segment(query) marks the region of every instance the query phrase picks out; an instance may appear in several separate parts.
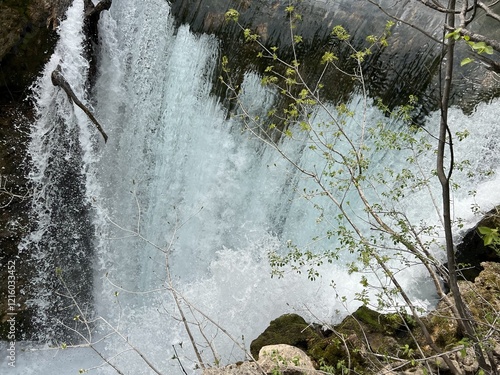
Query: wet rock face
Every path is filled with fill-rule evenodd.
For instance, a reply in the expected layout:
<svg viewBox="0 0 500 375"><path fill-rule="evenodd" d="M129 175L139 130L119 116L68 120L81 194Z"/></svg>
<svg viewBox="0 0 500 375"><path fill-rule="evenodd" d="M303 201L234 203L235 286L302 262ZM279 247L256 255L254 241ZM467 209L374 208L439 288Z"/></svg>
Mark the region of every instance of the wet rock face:
<svg viewBox="0 0 500 375"><path fill-rule="evenodd" d="M18 254L18 243L29 226L28 204L29 200L29 188L25 177L26 153L30 122L33 118L32 104L26 100L29 95L29 88L52 53L56 40L55 30L72 0L3 0L0 5L0 250L0 280L8 280L7 264L15 265L16 289L17 339L28 338L30 327L30 314L25 305L24 285L29 282L30 269L25 258L27 254ZM8 331L7 314L8 297L7 283L1 283L0 288L0 339L6 339Z"/></svg>
<svg viewBox="0 0 500 375"><path fill-rule="evenodd" d="M480 220L476 226L466 231L461 241L457 246L457 263L463 268L462 273L466 280L473 281L483 269L482 262L500 262L500 256L492 247L484 245L484 241L479 234L478 227L488 227L493 229L500 228L500 205L489 212Z"/></svg>
<svg viewBox="0 0 500 375"><path fill-rule="evenodd" d="M23 161L25 150L24 146L27 142L27 122L25 114L30 112L29 105L23 104L17 106L4 104L0 108L0 228L0 280L4 281L0 286L0 339L4 339L7 335L9 326L5 324L9 307L8 288L9 273L8 266L12 266L10 276L15 276L15 307L18 314L16 318L18 322L16 326L19 332L27 331L30 319L26 314L24 297L22 295L22 285L27 281L22 274L26 274L28 266L19 256L17 246L28 225L27 205L28 189L24 175Z"/></svg>
<svg viewBox="0 0 500 375"><path fill-rule="evenodd" d="M64 14L71 0L56 0L52 1L46 0L5 0L0 6L0 63L2 68L0 72L0 96L2 103L6 100L19 100L26 96L26 91L51 54L56 38L55 30Z"/></svg>
<svg viewBox="0 0 500 375"><path fill-rule="evenodd" d="M350 41L357 48L362 49L367 47L366 39L367 35L381 35L389 18L367 1L353 1L349 0L331 1L306 1L294 3L295 8L302 17L302 21L297 22L294 34L302 36L303 42L296 48L297 57L304 69L303 74L311 82L316 82L320 76L323 80L324 86L334 88L323 93L327 99L336 102L345 101L353 88L353 80L345 75L332 73L323 77L323 67L319 62L325 51L332 50L338 57L343 70L351 72L358 67L350 56L353 50L331 36L333 26L343 25L352 37ZM221 54L228 57L231 67L238 67L239 72L247 69L263 71L268 64L256 58L257 50L244 40L242 31L232 22L224 21L224 13L230 8L237 9L240 15L239 21L243 26L259 34L262 42L268 46L277 46L280 56L289 62L295 57L291 49L290 21L286 14L287 2L260 0L243 0L229 3L219 0L181 0L172 2L172 12L179 24L188 23L193 31L215 34L221 41ZM371 96L383 98L390 107L406 103L409 93L424 98L425 92L431 81L429 71L435 70L439 49L420 34L405 27L396 26L388 47L383 51L376 51L365 63L366 84ZM442 21L427 9L408 5L405 10L414 23L425 26L433 33L440 28ZM232 77L234 82L239 82L239 77Z"/></svg>
<svg viewBox="0 0 500 375"><path fill-rule="evenodd" d="M384 103L390 107L407 104L408 95L416 95L424 106L423 114L436 109L439 103L438 97L440 93L438 68L443 50L439 42L442 38L443 15L424 6L419 2L383 0L378 2L385 11L417 27L413 28L401 22L396 23L388 40L389 46L381 51L375 51L364 63L365 84L370 96L383 99ZM221 55L227 56L231 66L240 71L247 69L263 71L266 67L256 57L257 51L245 42L241 30L233 23L224 21L224 13L231 7L240 13L239 21L243 26L258 34L266 46L277 46L280 56L289 61L293 59L290 47L290 25L284 9L291 4L286 1L252 0L239 0L231 2L216 0L172 0L171 7L178 24L188 23L193 31L215 34L221 41ZM296 50L298 59L305 70L302 74L315 83L322 70L315 71L324 52L330 49L344 62L349 60L352 50L346 48L341 52L330 34L335 25L343 25L353 37L349 40L358 50L367 47L366 36L371 35L380 35L390 17L377 7L365 0L307 0L294 3L295 10L303 16L294 32L304 38ZM470 64L461 68L460 61L470 54L470 47L463 43L457 44L456 72L452 103L460 106L467 112L471 112L478 103L500 95L500 85L492 79L492 73L479 64ZM341 101L347 98L341 94L352 90L352 81L338 75L324 78L325 87L334 87L331 93L326 93L328 100ZM497 28L488 23L479 10L477 20L470 28L480 33L500 38L500 31L495 35L491 32ZM346 71L353 71L355 64L341 66ZM239 77L232 77L233 82L239 82ZM464 76L472 78L464 81Z"/></svg>

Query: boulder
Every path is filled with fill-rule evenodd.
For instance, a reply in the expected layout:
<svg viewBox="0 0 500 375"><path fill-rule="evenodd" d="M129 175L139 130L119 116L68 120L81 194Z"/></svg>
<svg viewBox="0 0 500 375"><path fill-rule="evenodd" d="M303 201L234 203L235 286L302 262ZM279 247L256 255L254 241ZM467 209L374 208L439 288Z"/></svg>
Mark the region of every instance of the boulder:
<svg viewBox="0 0 500 375"><path fill-rule="evenodd" d="M291 345L304 350L307 350L311 343L321 338L320 334L300 316L296 314L285 314L270 322L269 326L258 338L251 342L250 351L253 357L258 359L261 348L268 345L283 344Z"/></svg>
<svg viewBox="0 0 500 375"><path fill-rule="evenodd" d="M204 370L203 375L261 375L265 374L274 375L316 375L323 374L323 372L316 370L312 361L304 351L292 346L284 344L263 346L259 352L259 360L256 362L244 362L227 366L222 368L212 368Z"/></svg>
<svg viewBox="0 0 500 375"><path fill-rule="evenodd" d="M208 368L203 371L203 375L262 375L263 373L255 362L241 362L229 365L225 367L219 368Z"/></svg>
<svg viewBox="0 0 500 375"><path fill-rule="evenodd" d="M478 231L478 227L483 227L496 228L500 227L500 217L499 213L500 207L496 207L485 215L478 223L478 224L464 233L461 241L457 246L457 263L461 264L464 268L462 272L466 280L473 281L483 269L481 265L482 262L500 262L500 257L493 248L484 245L484 242Z"/></svg>
<svg viewBox="0 0 500 375"><path fill-rule="evenodd" d="M293 346L282 344L277 345L272 345L261 348L259 355L258 365L268 374L275 374L278 370L280 374L300 375L309 375L318 374L321 372L316 371L312 360L301 350Z"/></svg>

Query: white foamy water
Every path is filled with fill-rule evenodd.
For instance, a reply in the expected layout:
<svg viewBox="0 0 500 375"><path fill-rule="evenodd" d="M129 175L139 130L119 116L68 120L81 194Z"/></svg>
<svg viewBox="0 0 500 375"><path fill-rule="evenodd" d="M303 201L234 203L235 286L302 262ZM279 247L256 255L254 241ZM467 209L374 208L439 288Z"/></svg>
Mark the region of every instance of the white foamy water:
<svg viewBox="0 0 500 375"><path fill-rule="evenodd" d="M288 271L283 279L271 278L268 253L282 251L288 240L303 246L310 244L312 238L324 232L326 223L316 224L318 212L298 194L306 184L305 179L274 150L255 139L235 121L227 119L227 113L214 96L210 95L214 70L218 59L218 41L212 36L191 34L187 26L175 28L165 0L114 1L110 12L103 12L100 28L101 48L98 80L91 96L97 116L110 138L105 146L89 122L76 111L60 117L78 129L86 181L87 200L92 203L95 229L94 305L96 315L104 318L124 337L114 334L95 344L99 352L125 374L150 374L155 373L129 345L144 354L153 367L163 374L182 374L181 364L188 373L195 372L196 359L168 287L166 265L168 259L173 285L194 307L182 305L197 341L202 344L207 336L223 363L244 359L244 352L212 323L219 325L245 347L275 318L284 313L296 312L309 319L334 323L358 306L354 295L362 289L356 277L349 276L342 257L338 263L319 268L323 276L312 283L304 276ZM87 64L81 58L81 1L76 1L61 28L61 40L40 85L38 105L42 110L40 123L35 129L32 154L37 156L37 173L32 178L40 179L54 143L49 136L54 104L64 112L68 106L61 92L55 100L49 74L61 60L66 78L82 96ZM17 367L8 372L18 374L69 374L92 368L90 373L109 374L117 373L89 348L58 350L26 343L27 352L18 352ZM488 164L497 165L499 126L498 102L481 105L470 118L452 109L452 124L458 130L469 129L471 136L456 146L457 158L471 158L475 170ZM500 200L497 175L491 178L479 175L466 190L477 189L476 201L485 211ZM420 277L420 269L408 269L400 281L423 306L433 305L433 294ZM427 197L417 194L400 203L403 211L416 219L438 219ZM272 105L272 97L259 86L259 76L249 73L245 83L246 96L256 108ZM311 167L319 161L304 154L304 142L289 140L281 145L293 159ZM475 219L470 210L473 201L467 194L457 193L454 201L455 215L473 223ZM96 341L113 331L101 322L92 334ZM206 345L201 345L202 355L207 364L214 364L214 352ZM400 155L388 153L381 161L393 165L400 161ZM375 108L367 108L367 116L375 121L384 118ZM428 120L429 129L438 128L439 114L433 114ZM346 296L347 307L339 303L335 292ZM337 284L337 291L330 286L331 280ZM330 246L323 241L318 248Z"/></svg>

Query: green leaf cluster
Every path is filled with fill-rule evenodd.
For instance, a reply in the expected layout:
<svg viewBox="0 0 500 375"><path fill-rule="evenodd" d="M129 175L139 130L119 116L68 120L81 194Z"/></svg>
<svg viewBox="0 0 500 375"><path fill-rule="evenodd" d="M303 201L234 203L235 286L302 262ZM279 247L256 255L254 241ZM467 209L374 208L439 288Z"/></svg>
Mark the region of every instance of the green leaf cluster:
<svg viewBox="0 0 500 375"><path fill-rule="evenodd" d="M492 55L494 52L493 47L489 45L483 41L477 42L470 40L470 36L465 34L462 28L458 28L448 33L445 36L446 39L452 39L456 41L460 39L464 40L471 48L474 53L479 54L485 54ZM474 59L470 57L466 57L461 61L460 65L463 66L468 64L474 61Z"/></svg>
<svg viewBox="0 0 500 375"><path fill-rule="evenodd" d="M487 246L495 247L500 245L500 237L499 228L493 228L482 226L477 228L479 229L478 230L481 235L483 239L484 245Z"/></svg>
<svg viewBox="0 0 500 375"><path fill-rule="evenodd" d="M225 20L227 21L238 22L239 18L239 13L237 10L233 9L229 9L225 14Z"/></svg>

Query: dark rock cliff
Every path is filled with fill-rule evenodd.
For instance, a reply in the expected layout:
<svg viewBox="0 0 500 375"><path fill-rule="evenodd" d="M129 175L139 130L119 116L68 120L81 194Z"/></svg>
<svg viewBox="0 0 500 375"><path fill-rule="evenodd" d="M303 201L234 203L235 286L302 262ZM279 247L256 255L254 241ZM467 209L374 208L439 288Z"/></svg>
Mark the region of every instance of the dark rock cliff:
<svg viewBox="0 0 500 375"><path fill-rule="evenodd" d="M7 280L9 275L15 275L17 324L16 340L25 338L24 334L29 330L30 313L24 305L23 283L29 272L27 262L23 262L26 254L18 254L18 243L30 224L26 204L29 198L29 187L25 178L26 148L28 138L29 124L33 117L32 103L28 100L30 87L52 53L57 36L55 31L71 0L5 0L0 3L0 250L0 280ZM0 339L5 339L8 333L7 316L8 299L7 282L0 284ZM15 265L15 272L8 274L7 265Z"/></svg>
<svg viewBox="0 0 500 375"><path fill-rule="evenodd" d="M388 47L367 58L363 67L369 96L380 98L391 108L406 103L409 95L415 95L420 98L426 112L437 108L439 91L438 78L439 61L443 52L439 42L443 37L443 15L413 0L399 1L379 0L380 8L367 1L338 0L294 1L295 10L302 15L302 20L298 22L294 33L303 37L303 42L297 50L298 59L305 68L305 73L313 83L322 72L319 62L324 51L332 48L343 54L340 60L347 61L352 50L339 51L331 34L332 28L337 25L345 27L352 37L351 42L356 49L366 47L366 36L371 35L380 35L391 15L401 20L393 28ZM257 51L244 41L243 33L231 22L225 22L224 13L232 7L240 13L239 21L243 26L260 35L262 42L268 46L277 46L281 57L290 60L290 26L285 9L290 3L281 1L259 0L172 0L171 5L173 14L179 24L188 23L194 32L214 33L221 41L221 54L228 57L230 66L237 66L240 73L246 69L263 70L266 66L256 58ZM470 48L464 43L459 43L452 102L470 112L479 101L487 101L500 94L500 85L494 81L495 74L478 64L460 67L459 62L470 53ZM328 99L343 101L352 88L352 82L341 76L323 77L326 87L331 87ZM470 28L484 34L500 37L484 15L479 10L476 22ZM351 71L354 66L342 66L347 71ZM237 83L239 77L233 77Z"/></svg>

